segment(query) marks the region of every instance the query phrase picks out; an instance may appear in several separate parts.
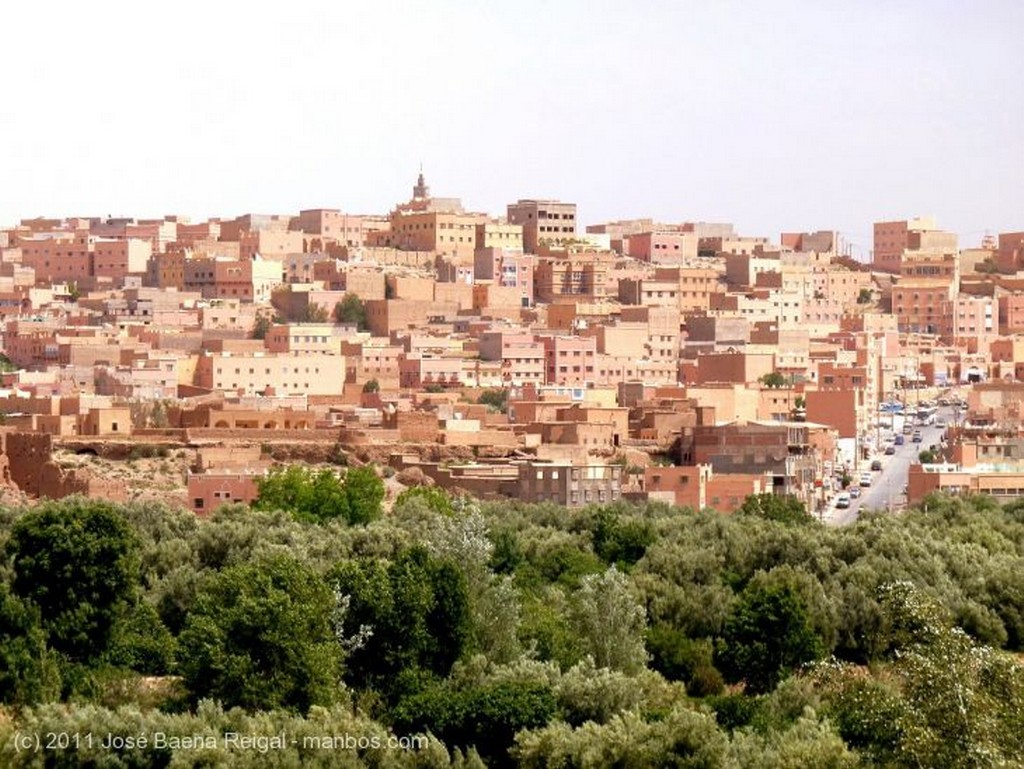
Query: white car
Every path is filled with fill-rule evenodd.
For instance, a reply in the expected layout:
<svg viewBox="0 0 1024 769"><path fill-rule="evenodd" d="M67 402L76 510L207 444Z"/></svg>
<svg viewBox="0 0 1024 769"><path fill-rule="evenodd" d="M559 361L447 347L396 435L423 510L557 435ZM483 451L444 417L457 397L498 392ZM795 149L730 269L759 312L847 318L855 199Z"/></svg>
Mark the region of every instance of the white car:
<svg viewBox="0 0 1024 769"><path fill-rule="evenodd" d="M859 485L862 487L870 487L872 483L873 478L871 472L862 472L859 479Z"/></svg>
<svg viewBox="0 0 1024 769"><path fill-rule="evenodd" d="M849 494L844 492L840 494L836 497L835 504L836 509L842 509L849 508L851 503L851 498Z"/></svg>

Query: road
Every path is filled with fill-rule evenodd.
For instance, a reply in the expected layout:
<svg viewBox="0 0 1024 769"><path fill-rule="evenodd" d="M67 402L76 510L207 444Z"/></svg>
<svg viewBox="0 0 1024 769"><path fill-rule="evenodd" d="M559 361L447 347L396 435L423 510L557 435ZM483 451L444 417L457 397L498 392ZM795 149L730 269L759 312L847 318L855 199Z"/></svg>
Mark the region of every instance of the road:
<svg viewBox="0 0 1024 769"><path fill-rule="evenodd" d="M906 502L903 490L907 482L909 465L916 461L920 452L934 444L938 447L945 429L933 425L913 428L921 431L921 443L913 443L910 435L905 435L905 445L895 447L897 453L887 456L880 453L861 463L861 470L866 470L874 458L882 461L882 470L872 472L873 479L870 487L862 489L862 496L852 500L848 509L836 509L833 502L825 512L823 522L832 525L846 525L855 521L861 510L887 510ZM937 418L951 425L954 415L954 409L950 407L939 407ZM853 472L854 484L859 480L859 472Z"/></svg>

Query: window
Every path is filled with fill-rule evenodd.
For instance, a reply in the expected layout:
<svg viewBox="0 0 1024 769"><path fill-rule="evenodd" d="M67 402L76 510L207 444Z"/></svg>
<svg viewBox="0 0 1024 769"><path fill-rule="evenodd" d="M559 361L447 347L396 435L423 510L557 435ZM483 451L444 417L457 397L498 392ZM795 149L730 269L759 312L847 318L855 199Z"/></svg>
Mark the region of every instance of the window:
<svg viewBox="0 0 1024 769"><path fill-rule="evenodd" d="M194 509L204 509L204 502L203 498L194 498Z"/></svg>

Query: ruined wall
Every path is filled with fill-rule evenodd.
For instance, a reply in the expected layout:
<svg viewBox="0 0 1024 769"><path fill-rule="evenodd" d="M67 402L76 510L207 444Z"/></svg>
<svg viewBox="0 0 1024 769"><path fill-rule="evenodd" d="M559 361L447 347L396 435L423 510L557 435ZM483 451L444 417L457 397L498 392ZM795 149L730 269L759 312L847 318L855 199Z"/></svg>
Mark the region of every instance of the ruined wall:
<svg viewBox="0 0 1024 769"><path fill-rule="evenodd" d="M52 458L52 436L44 433L10 432L4 435L3 447L8 463L10 480L22 491L32 496L43 496L42 475L43 468ZM55 490L47 487L46 492ZM49 493L44 496L55 496Z"/></svg>

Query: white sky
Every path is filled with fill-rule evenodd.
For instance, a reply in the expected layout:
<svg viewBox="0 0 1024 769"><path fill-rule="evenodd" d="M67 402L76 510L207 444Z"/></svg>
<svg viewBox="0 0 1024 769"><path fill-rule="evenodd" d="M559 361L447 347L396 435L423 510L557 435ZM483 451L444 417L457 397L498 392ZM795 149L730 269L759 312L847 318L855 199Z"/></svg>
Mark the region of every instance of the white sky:
<svg viewBox="0 0 1024 769"><path fill-rule="evenodd" d="M780 230L837 229L866 252L873 220L933 214L966 245L976 245L983 233L1024 229L1024 2L1020 0L885 0L778 2L711 0L520 0L513 2L437 0L354 2L33 2L4 3L0 39L0 225L31 216L116 215L287 213L322 205L357 213L383 213L409 196L421 160L435 195L461 197L467 208L503 215L505 204L520 197L554 197L577 202L583 223L643 215L666 221L733 221L743 233L777 237Z"/></svg>

